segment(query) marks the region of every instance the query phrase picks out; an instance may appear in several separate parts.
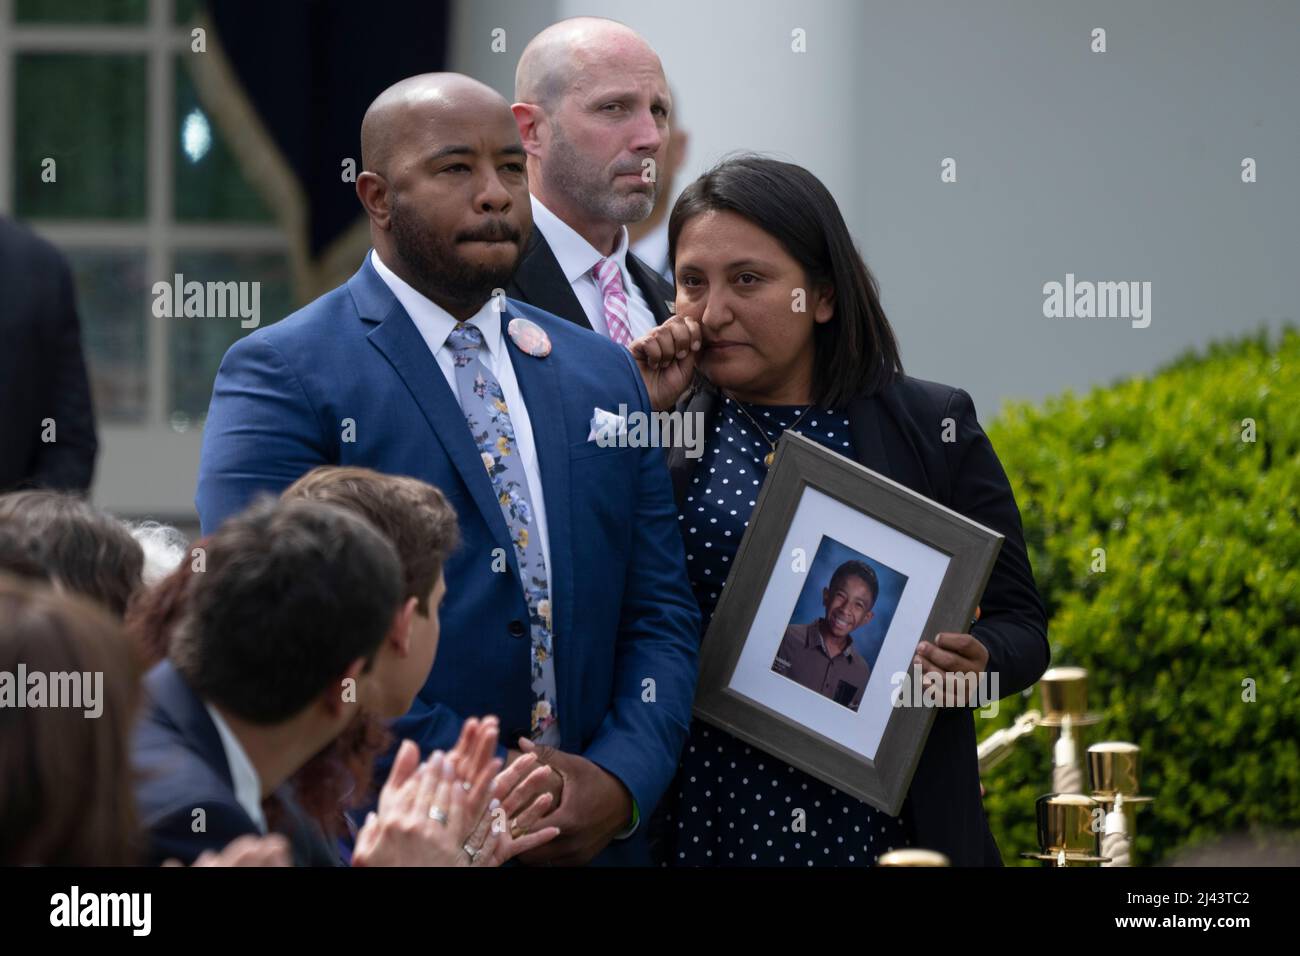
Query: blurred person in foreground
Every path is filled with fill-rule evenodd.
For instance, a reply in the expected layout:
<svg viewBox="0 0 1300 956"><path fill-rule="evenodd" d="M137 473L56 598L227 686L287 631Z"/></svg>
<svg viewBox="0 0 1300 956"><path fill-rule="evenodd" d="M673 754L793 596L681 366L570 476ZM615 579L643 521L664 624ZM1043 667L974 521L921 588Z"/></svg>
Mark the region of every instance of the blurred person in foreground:
<svg viewBox="0 0 1300 956"><path fill-rule="evenodd" d="M138 794L155 861L173 857L185 862L240 835L280 829L289 835L298 865L337 865L339 852L305 806L326 807L325 818L338 817L350 789L369 785L369 760L360 779L345 778L342 790L329 775L295 777L354 724L404 709L393 686L394 673L383 661L388 648L408 639L417 598L403 599L402 567L390 543L365 520L341 508L312 501L265 502L252 506L202 543L206 565L199 574L185 564L157 587L165 594L171 582L184 581L180 599L167 603L166 635L149 645L168 654L148 675L149 706L136 738L135 757L141 776ZM401 747L374 814L358 836L353 865L492 865L513 849L500 828L480 828L496 782L496 722L467 720L456 746L421 763L416 747ZM555 834L541 830L514 852L545 842ZM203 820L203 832L194 833L194 820Z"/></svg>
<svg viewBox="0 0 1300 956"><path fill-rule="evenodd" d="M455 511L440 490L415 478L382 474L366 468L322 466L307 473L283 492L282 500L309 500L333 505L363 517L393 545L402 566L408 628L390 630L375 660L373 675L379 698L371 703L375 714L387 722L404 715L434 666L440 634L439 610L446 594L445 563L459 541ZM521 755L498 777L492 809L519 824L490 831L491 815L485 813L465 847L468 859L478 866L503 862L558 835L553 826L534 830L555 801L549 785L551 774L534 753ZM373 796L362 791L361 782L369 779L369 764L385 750L389 735L361 721L294 775L299 799L317 818L339 817L340 810L371 805ZM338 767L346 766L353 785L347 794L332 794L325 783L339 778ZM381 758L377 771L382 777L388 775L390 760ZM484 844L491 835L490 855L482 855Z"/></svg>
<svg viewBox="0 0 1300 956"><path fill-rule="evenodd" d="M131 598L141 586L144 561L143 550L124 523L73 494L46 490L27 490L0 495L0 519L6 519L17 532L25 536L57 587L93 599L121 620Z"/></svg>
<svg viewBox="0 0 1300 956"><path fill-rule="evenodd" d="M140 667L119 626L104 609L79 596L60 593L33 580L22 581L0 574L0 774L6 785L0 789L0 865L117 866L139 863L144 857L130 775L129 743L140 695ZM255 866L288 865L288 842L274 836L242 839L204 853L196 863L207 866Z"/></svg>
<svg viewBox="0 0 1300 956"><path fill-rule="evenodd" d="M393 545L402 568L405 627L391 628L375 656L371 684L358 688L367 694L359 713L343 732L296 771L290 781L294 799L329 838L337 838L344 861L350 858L361 810L376 803L371 781L387 779L395 755L386 723L404 715L428 675L436 654L439 634L438 610L447 592L443 568L458 539L454 510L439 490L414 478L381 474L365 468L324 466L312 470L283 492L284 501L307 500L335 506L363 518ZM167 657L175 631L187 613L190 585L198 573L193 562L184 562L158 584L144 590L128 609L125 625L149 667ZM513 762L494 785L494 807L532 828L552 806L548 772L531 753ZM552 838L556 832L547 826L517 837L509 828L488 831L488 813L464 845L467 862L493 866ZM208 540L198 541L193 552L206 556Z"/></svg>

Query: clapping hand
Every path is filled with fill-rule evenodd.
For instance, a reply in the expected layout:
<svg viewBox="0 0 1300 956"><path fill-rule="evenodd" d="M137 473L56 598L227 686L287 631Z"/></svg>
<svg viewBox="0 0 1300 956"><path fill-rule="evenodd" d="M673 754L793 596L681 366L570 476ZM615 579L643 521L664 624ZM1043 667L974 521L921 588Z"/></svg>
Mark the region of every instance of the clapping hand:
<svg viewBox="0 0 1300 956"><path fill-rule="evenodd" d="M499 729L494 717L480 721L474 718L466 721L456 747L447 754L437 750L421 764L417 745L408 740L401 744L388 779L381 792L378 807L369 814L354 844L353 863L358 866L446 866L463 865L466 844L487 808L501 761L494 756Z"/></svg>
<svg viewBox="0 0 1300 956"><path fill-rule="evenodd" d="M559 774L539 764L536 754L524 754L513 761L498 775L494 787L495 797L466 843L464 866L498 866L510 859L548 843L560 834L560 829L555 826L537 827L556 802L554 786Z"/></svg>

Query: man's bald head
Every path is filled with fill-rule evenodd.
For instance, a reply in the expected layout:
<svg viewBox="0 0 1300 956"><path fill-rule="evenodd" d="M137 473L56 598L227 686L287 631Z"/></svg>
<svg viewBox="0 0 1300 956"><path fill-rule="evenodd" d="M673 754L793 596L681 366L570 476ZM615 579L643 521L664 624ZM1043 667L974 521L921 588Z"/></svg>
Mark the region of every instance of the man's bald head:
<svg viewBox="0 0 1300 956"><path fill-rule="evenodd" d="M635 30L617 21L595 17L574 17L549 26L532 39L524 49L516 70L515 97L517 102L537 104L552 111L583 71L609 63L651 59L659 65L658 55Z"/></svg>
<svg viewBox="0 0 1300 956"><path fill-rule="evenodd" d="M454 73L429 73L406 78L385 89L368 107L361 125L362 166L364 170L387 177L395 154L413 146L419 136L424 135L441 120L460 116L469 111L477 112L486 122L495 110L503 119L510 118L510 106L507 100L486 84L465 75Z"/></svg>
<svg viewBox="0 0 1300 956"><path fill-rule="evenodd" d="M402 280L461 320L477 312L495 289L509 284L532 226L525 153L510 104L490 87L463 75L438 72L404 79L382 92L367 109L361 131L363 171L356 178L356 193L368 216L375 254Z"/></svg>
<svg viewBox="0 0 1300 956"><path fill-rule="evenodd" d="M514 114L528 159L529 185L534 199L580 234L604 256L616 249L625 224L643 221L653 209L661 151L669 139L670 94L660 58L634 30L614 20L579 16L554 24L535 36L522 53L517 67Z"/></svg>

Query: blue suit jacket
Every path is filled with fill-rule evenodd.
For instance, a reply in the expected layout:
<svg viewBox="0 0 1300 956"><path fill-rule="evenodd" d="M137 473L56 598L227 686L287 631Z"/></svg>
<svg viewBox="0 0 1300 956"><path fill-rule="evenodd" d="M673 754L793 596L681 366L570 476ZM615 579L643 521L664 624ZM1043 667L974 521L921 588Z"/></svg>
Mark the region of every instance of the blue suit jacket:
<svg viewBox="0 0 1300 956"><path fill-rule="evenodd" d="M171 663L163 660L145 676L146 704L133 736L132 760L136 776L136 801L147 840L146 860L155 866L172 857L188 865L204 850L219 851L239 836L259 834L257 826L236 799L230 769L218 731L202 701ZM315 824L299 808L286 787L277 792L280 815L275 829L288 835L296 865L338 865L338 853ZM196 819L201 819L203 830L195 832ZM200 809L204 814L196 818L194 811Z"/></svg>
<svg viewBox="0 0 1300 956"><path fill-rule="evenodd" d="M243 338L229 350L218 373L204 435L196 502L205 534L262 492L278 493L312 467L323 464L357 465L418 478L441 488L457 511L463 544L448 562L438 658L412 709L393 729L428 751L452 746L467 715L498 714L506 742L528 731L531 701L528 616L508 529L456 398L415 325L367 260L349 281L282 321ZM670 478L660 449L603 447L587 440L594 408L651 412L644 385L628 352L599 335L515 300L507 300L502 331L532 423L547 514L558 715L563 750L584 755L623 781L645 818L670 784L687 731L696 681L699 613L687 579ZM540 324L553 342L550 355L538 359L519 350L504 331L515 315ZM613 844L602 862L645 860L640 839ZM493 572L494 552L508 562L507 573Z"/></svg>

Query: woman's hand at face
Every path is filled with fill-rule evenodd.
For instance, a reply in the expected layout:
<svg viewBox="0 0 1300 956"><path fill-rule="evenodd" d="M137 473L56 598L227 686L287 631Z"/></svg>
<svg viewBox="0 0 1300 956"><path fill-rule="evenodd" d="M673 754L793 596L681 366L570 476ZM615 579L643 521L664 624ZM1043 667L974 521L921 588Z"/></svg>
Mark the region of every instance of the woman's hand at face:
<svg viewBox="0 0 1300 956"><path fill-rule="evenodd" d="M698 321L686 315L674 315L666 322L632 343L630 349L643 378L654 410L659 411L671 410L690 386L696 369L698 354L702 346L702 328Z"/></svg>

